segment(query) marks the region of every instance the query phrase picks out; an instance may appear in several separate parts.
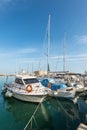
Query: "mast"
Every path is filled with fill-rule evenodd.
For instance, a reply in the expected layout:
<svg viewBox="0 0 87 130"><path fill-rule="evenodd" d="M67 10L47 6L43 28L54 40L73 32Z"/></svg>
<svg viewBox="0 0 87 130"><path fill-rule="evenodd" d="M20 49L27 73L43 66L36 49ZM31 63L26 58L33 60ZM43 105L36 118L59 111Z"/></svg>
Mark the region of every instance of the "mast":
<svg viewBox="0 0 87 130"><path fill-rule="evenodd" d="M33 74L33 70L34 66L33 65L34 65L32 61L32 74Z"/></svg>
<svg viewBox="0 0 87 130"><path fill-rule="evenodd" d="M64 48L63 55L63 71L65 72L66 67L65 63L66 65L66 55L65 57L66 53L66 31L64 34L64 39L63 50Z"/></svg>
<svg viewBox="0 0 87 130"><path fill-rule="evenodd" d="M59 58L58 56L57 61L55 69L55 73L56 72L58 67Z"/></svg>
<svg viewBox="0 0 87 130"><path fill-rule="evenodd" d="M39 67L38 69L40 72L41 68L41 59L39 62Z"/></svg>
<svg viewBox="0 0 87 130"><path fill-rule="evenodd" d="M47 74L48 74L50 70L49 65L49 59L50 47L50 15L49 13L48 24L48 28L47 33L48 41L47 54Z"/></svg>

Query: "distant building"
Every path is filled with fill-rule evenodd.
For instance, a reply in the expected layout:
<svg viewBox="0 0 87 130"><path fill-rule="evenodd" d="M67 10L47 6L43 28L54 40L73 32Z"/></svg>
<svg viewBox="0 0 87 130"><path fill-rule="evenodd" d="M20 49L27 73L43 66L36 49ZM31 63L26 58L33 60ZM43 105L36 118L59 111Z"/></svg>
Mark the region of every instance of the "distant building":
<svg viewBox="0 0 87 130"><path fill-rule="evenodd" d="M35 73L33 74L42 76L44 75L47 75L47 71L39 70L41 71L38 70L33 72Z"/></svg>

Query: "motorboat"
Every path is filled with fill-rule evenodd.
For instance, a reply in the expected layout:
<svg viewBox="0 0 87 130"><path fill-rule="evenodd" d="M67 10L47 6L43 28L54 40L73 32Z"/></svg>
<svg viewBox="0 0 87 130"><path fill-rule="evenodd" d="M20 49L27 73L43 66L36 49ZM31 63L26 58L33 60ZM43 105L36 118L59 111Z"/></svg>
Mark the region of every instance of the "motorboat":
<svg viewBox="0 0 87 130"><path fill-rule="evenodd" d="M83 82L79 81L73 81L75 82L69 82L69 84L72 84L70 85L76 89L76 92L83 92L84 90L84 86Z"/></svg>
<svg viewBox="0 0 87 130"><path fill-rule="evenodd" d="M83 92L84 90L84 82L82 77L81 76L71 75L73 76L69 76L67 79L67 85L71 86L75 88L77 93L79 92Z"/></svg>
<svg viewBox="0 0 87 130"><path fill-rule="evenodd" d="M20 100L24 101L35 102L42 102L45 97L46 97L48 93L47 93L49 90L49 88L46 88L42 85L41 84L38 79L34 76L21 75L17 75L16 74L15 79L13 82L9 83L5 83L3 88L3 92L5 92L5 96L8 97L13 97Z"/></svg>
<svg viewBox="0 0 87 130"><path fill-rule="evenodd" d="M42 84L42 85L46 87L51 89L51 91L49 91L49 95L53 97L58 97L72 99L74 98L76 93L76 89L74 87L68 86L63 82L64 83L60 82L57 82L59 81L53 78L44 78L44 80L43 78L41 82Z"/></svg>

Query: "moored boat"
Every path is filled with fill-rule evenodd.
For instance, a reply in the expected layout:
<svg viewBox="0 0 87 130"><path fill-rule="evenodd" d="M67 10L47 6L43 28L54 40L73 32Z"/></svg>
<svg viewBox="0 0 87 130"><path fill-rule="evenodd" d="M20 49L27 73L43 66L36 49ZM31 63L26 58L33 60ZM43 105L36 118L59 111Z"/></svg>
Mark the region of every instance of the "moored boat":
<svg viewBox="0 0 87 130"><path fill-rule="evenodd" d="M44 80L43 78L41 82L42 84L42 85L48 88L50 88L51 91L49 93L50 96L54 97L58 97L72 99L74 98L76 93L76 89L74 87L68 86L63 82L64 83L60 82L57 82L59 81L53 78L44 78Z"/></svg>
<svg viewBox="0 0 87 130"><path fill-rule="evenodd" d="M11 83L5 83L4 86L3 91L5 92L5 96L8 97L13 97L20 100L24 101L35 102L42 102L43 100L47 95L48 94L47 91L49 91L49 88L45 88L44 85L43 87L36 77L32 76L23 75L19 75L15 77L15 81Z"/></svg>

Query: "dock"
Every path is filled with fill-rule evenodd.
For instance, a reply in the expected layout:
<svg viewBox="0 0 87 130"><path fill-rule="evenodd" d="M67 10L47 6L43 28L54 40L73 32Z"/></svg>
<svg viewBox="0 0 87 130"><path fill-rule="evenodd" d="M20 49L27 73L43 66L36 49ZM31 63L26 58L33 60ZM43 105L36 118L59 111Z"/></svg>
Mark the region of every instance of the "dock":
<svg viewBox="0 0 87 130"><path fill-rule="evenodd" d="M15 74L0 74L0 76L15 76Z"/></svg>

